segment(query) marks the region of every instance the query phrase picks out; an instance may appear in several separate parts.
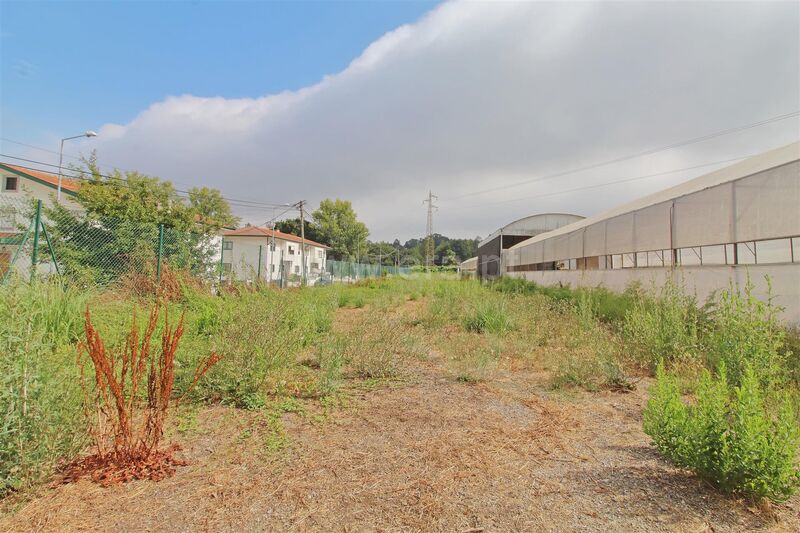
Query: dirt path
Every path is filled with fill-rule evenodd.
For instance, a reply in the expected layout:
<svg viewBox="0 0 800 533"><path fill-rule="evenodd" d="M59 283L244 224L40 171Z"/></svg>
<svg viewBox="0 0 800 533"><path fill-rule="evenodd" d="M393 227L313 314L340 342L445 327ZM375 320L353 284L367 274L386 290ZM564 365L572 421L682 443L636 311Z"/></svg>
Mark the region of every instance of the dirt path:
<svg viewBox="0 0 800 533"><path fill-rule="evenodd" d="M768 512L722 496L690 476L675 471L658 457L641 430L640 412L646 397L645 384L632 394L586 393L552 396L542 375L503 371L485 386L454 382L434 352L429 360L411 362L403 380L390 386L352 389L347 404L333 409L328 415L286 413L281 419L287 433L276 436L259 415L216 406L200 412L196 429L182 438L190 464L172 478L158 483L138 482L104 489L85 481L46 490L14 515L0 522L0 531L397 531L499 532L512 531L800 531L800 502L797 498Z"/></svg>

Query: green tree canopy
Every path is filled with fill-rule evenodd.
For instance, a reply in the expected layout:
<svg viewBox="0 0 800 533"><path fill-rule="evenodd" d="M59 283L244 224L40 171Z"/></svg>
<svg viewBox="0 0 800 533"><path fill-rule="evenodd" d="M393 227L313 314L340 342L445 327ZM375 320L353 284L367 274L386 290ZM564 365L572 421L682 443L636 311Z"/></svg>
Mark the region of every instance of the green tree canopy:
<svg viewBox="0 0 800 533"><path fill-rule="evenodd" d="M224 227L232 227L238 224L238 218L233 215L229 204L223 197L219 190L205 187L194 187L188 191L188 197L189 207L195 217L195 222L201 225L204 232L216 231Z"/></svg>
<svg viewBox="0 0 800 533"><path fill-rule="evenodd" d="M335 259L355 259L361 254L366 253L368 244L367 238L369 233L366 225L358 220L355 212L350 201L338 199L326 199L321 201L318 209L312 213L318 227L320 240L332 248L330 255Z"/></svg>
<svg viewBox="0 0 800 533"><path fill-rule="evenodd" d="M170 182L135 172L121 172L117 170L107 176L103 176L92 157L82 171L84 178L76 199L86 213L75 213L58 203L44 211L54 238L53 248L57 259L65 274L75 278L102 283L112 282L128 272L152 269L158 253L174 267L191 270L196 274L208 274L213 268L210 259L214 251L211 245L214 236L221 227L235 222L229 206L218 191L206 188L193 188L187 198L180 197ZM162 223L164 227L163 242L159 235Z"/></svg>
<svg viewBox="0 0 800 533"><path fill-rule="evenodd" d="M301 222L299 217L295 218L282 220L275 223L275 227L278 231L299 236L301 235ZM306 238L310 240L324 244L328 244L324 239L320 232L318 225L314 221L306 220L304 229Z"/></svg>

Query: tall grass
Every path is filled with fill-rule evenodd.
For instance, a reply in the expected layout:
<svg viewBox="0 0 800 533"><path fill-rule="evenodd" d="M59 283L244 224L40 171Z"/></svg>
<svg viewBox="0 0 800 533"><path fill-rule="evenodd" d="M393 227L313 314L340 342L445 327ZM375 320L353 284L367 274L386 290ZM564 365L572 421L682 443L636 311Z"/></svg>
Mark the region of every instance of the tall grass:
<svg viewBox="0 0 800 533"><path fill-rule="evenodd" d="M29 486L48 474L60 458L74 456L87 441L82 431L81 394L73 346L81 334L81 314L91 293L53 283L37 282L30 285L13 281L0 288L0 405L0 495Z"/></svg>
<svg viewBox="0 0 800 533"><path fill-rule="evenodd" d="M654 371L659 361L663 361L669 365L674 361L690 361L698 359L700 339L699 324L700 318L695 299L687 296L682 287L671 281L668 282L650 297L643 296L635 300L625 316L622 329L624 339L644 366Z"/></svg>

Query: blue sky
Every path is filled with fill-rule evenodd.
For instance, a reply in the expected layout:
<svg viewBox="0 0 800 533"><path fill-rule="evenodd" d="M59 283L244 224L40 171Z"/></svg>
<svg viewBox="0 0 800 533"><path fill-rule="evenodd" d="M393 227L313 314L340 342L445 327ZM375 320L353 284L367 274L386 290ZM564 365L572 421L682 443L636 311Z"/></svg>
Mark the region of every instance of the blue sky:
<svg viewBox="0 0 800 533"><path fill-rule="evenodd" d="M341 71L375 39L400 25L414 21L436 2L59 2L4 2L0 3L2 38L0 45L1 121L2 136L31 144L53 143L51 139L97 128L106 123L126 123L151 104L171 95L221 96L227 98L255 97L296 89L318 82L323 76Z"/></svg>

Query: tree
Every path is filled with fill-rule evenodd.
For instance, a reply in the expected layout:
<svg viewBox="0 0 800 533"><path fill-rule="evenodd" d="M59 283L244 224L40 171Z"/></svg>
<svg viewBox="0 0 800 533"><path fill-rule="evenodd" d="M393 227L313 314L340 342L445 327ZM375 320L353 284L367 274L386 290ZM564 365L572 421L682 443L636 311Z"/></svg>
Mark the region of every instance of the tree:
<svg viewBox="0 0 800 533"><path fill-rule="evenodd" d="M217 231L224 227L234 227L240 220L231 213L230 205L223 197L219 190L205 187L194 187L188 191L188 198L189 206L195 217L195 221L202 226L204 232Z"/></svg>
<svg viewBox="0 0 800 533"><path fill-rule="evenodd" d="M275 228L279 231L297 236L301 236L301 222L299 217L291 219L286 219L275 223ZM324 239L317 224L310 220L306 220L304 227L305 237L310 240L324 244L328 244Z"/></svg>
<svg viewBox="0 0 800 533"><path fill-rule="evenodd" d="M312 215L318 227L321 241L331 247L330 256L335 259L357 259L360 254L367 252L368 243L367 239L369 232L365 224L359 221L350 201L326 199L321 201L319 207Z"/></svg>
<svg viewBox="0 0 800 533"><path fill-rule="evenodd" d="M158 251L173 267L191 270L195 274L207 274L212 268L212 238L221 226L235 221L226 202L218 191L205 188L192 189L188 199L181 198L170 182L132 172L122 173L116 170L108 176L101 175L94 158L90 158L81 172L85 176L76 199L86 213L74 213L58 203L44 211L52 234L55 254L63 273L73 278L96 283L108 283L131 271L149 271L153 269ZM161 224L164 228L163 239L160 230Z"/></svg>

